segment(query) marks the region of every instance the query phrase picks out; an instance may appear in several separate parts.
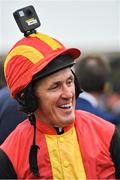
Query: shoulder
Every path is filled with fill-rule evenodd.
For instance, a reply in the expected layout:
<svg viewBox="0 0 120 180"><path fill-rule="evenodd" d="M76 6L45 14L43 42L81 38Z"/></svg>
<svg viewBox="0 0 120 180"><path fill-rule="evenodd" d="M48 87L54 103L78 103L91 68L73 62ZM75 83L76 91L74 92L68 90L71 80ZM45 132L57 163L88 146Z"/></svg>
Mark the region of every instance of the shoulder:
<svg viewBox="0 0 120 180"><path fill-rule="evenodd" d="M13 145L17 146L16 145L21 142L22 144L24 140L24 142L25 142L27 138L32 132L31 124L30 123L28 119L25 120L19 124L17 126L6 139L2 145L0 146L6 148L7 150L8 145L12 147Z"/></svg>
<svg viewBox="0 0 120 180"><path fill-rule="evenodd" d="M17 126L10 134L5 140L1 146L0 147L2 149L7 153L5 154L9 154L11 155L12 153L13 157L15 152L17 154L18 152L16 151L22 151L23 148L24 150L26 143L29 144L31 143L32 145L32 140L33 128L30 123L28 119L27 119L25 120L21 123L17 125ZM15 150L14 148L15 146Z"/></svg>
<svg viewBox="0 0 120 180"><path fill-rule="evenodd" d="M115 125L114 125L111 123L93 114L92 113L80 110L77 110L76 113L76 126L78 126L80 130L81 128L84 129L86 131L91 132L97 135L101 136L105 136L105 134L112 138L112 136L114 133L115 129Z"/></svg>
<svg viewBox="0 0 120 180"><path fill-rule="evenodd" d="M25 119L24 121L18 124L15 130L14 132L13 130L13 134L19 134L23 136L24 137L25 136L29 136L29 133L31 133L33 128L31 127L33 127L30 123L29 119Z"/></svg>
<svg viewBox="0 0 120 180"><path fill-rule="evenodd" d="M0 147L8 157L12 163L14 168L17 173L19 173L18 169L21 167L21 163L23 167L26 164L22 163L27 161L25 160L29 158L28 157L29 153L33 138L33 128L30 123L29 120L25 120L17 126L15 130L10 134Z"/></svg>
<svg viewBox="0 0 120 180"><path fill-rule="evenodd" d="M87 121L88 123L88 119L90 123L101 124L106 124L111 126L112 125L113 127L112 123L111 123L100 117L90 112L88 112L84 110L77 110L75 111L76 117L76 119L80 119L84 121Z"/></svg>

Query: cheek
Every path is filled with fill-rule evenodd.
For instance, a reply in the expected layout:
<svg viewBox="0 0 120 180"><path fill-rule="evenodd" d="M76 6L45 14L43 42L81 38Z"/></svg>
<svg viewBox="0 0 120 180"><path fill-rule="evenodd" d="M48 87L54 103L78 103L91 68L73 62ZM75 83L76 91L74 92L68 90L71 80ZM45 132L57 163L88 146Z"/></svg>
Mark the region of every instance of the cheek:
<svg viewBox="0 0 120 180"><path fill-rule="evenodd" d="M75 84L73 84L71 88L71 91L74 96L75 94Z"/></svg>
<svg viewBox="0 0 120 180"><path fill-rule="evenodd" d="M47 107L45 108L50 108L50 106L54 105L54 103L55 105L58 99L58 95L54 95L49 93L47 94L45 94L38 98L38 104L39 108L43 109L43 108Z"/></svg>

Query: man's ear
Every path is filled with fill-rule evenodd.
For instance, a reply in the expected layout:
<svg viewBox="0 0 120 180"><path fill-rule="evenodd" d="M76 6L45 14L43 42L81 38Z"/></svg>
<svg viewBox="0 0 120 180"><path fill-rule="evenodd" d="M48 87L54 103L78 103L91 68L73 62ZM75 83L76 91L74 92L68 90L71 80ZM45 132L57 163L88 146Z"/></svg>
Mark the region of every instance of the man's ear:
<svg viewBox="0 0 120 180"><path fill-rule="evenodd" d="M38 106L37 101L37 99L34 92L33 88L32 83L30 84L21 92L17 94L16 99L18 102L20 106L20 110L26 113L30 113L35 111L36 110Z"/></svg>

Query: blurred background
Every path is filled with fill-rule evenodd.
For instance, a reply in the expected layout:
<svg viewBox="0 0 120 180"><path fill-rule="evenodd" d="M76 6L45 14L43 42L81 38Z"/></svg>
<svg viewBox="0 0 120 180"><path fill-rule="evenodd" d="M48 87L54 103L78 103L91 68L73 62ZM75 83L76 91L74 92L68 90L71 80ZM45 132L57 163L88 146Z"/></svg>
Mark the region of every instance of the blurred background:
<svg viewBox="0 0 120 180"><path fill-rule="evenodd" d="M108 92L118 91L120 95L120 85L117 83L119 82L120 62L120 0L58 0L50 1L52 0L33 0L35 1L27 0L0 0L0 59L1 59L0 63L4 64L4 60L8 52L12 47L23 35L20 31L13 17L13 12L17 10L26 6L33 5L36 11L41 22L41 26L37 30L43 33L46 33L51 36L59 40L68 47L75 47L80 48L83 56L87 54L98 54L106 56L106 58L110 63L112 70L110 78L110 85L107 89ZM2 79L3 74L3 70L1 67L0 72L0 79ZM1 80L0 86L4 86L4 82L5 81ZM110 104L110 102L107 103Z"/></svg>

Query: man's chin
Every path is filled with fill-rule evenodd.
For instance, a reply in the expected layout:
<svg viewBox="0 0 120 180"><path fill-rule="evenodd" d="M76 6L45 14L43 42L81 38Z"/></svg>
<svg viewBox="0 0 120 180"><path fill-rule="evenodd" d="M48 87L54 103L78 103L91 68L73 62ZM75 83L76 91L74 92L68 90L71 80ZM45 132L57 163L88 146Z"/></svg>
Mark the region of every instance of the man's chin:
<svg viewBox="0 0 120 180"><path fill-rule="evenodd" d="M69 119L62 121L60 127L65 127L70 125L74 123L75 118L70 118L72 119Z"/></svg>

